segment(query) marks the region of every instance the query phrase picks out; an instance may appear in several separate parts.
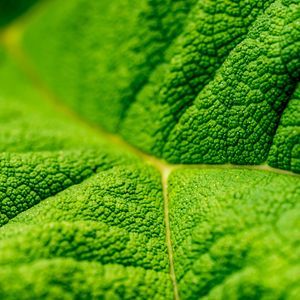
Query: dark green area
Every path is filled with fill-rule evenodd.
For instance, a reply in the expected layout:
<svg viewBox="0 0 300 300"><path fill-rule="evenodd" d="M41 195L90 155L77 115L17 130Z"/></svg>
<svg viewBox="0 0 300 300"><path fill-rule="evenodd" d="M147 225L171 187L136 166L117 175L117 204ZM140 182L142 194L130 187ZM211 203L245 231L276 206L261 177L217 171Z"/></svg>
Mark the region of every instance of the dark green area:
<svg viewBox="0 0 300 300"><path fill-rule="evenodd" d="M268 161L271 166L282 169L291 170L295 172L300 173L300 87L298 86L295 91L290 100L287 107L282 116L280 123L273 141L273 144L270 151Z"/></svg>
<svg viewBox="0 0 300 300"><path fill-rule="evenodd" d="M32 6L36 3L42 0L1 0L0 5L0 28L6 25L21 15L25 12Z"/></svg>
<svg viewBox="0 0 300 300"><path fill-rule="evenodd" d="M182 31L189 12L196 0L176 0L172 1L158 0L137 0L115 1L106 0L96 1L76 0L74 1L53 1L43 15L36 19L29 30L26 45L36 61L39 71L62 99L75 110L81 113L92 122L99 123L105 128L111 131L118 131L122 119L126 118L126 112L134 101L137 94L148 81L149 76L157 65L164 62L164 53L173 41ZM46 38L42 37L47 31ZM38 42L42 39L43 43ZM56 38L47 38L51 36Z"/></svg>

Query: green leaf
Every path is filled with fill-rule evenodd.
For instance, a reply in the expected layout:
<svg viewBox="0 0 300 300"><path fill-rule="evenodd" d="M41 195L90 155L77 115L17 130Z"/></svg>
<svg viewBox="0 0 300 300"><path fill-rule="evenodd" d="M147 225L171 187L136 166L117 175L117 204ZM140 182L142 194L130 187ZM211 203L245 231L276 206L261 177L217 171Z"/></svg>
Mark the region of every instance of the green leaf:
<svg viewBox="0 0 300 300"><path fill-rule="evenodd" d="M299 178L289 178L283 175L254 170L244 170L234 169L230 170L210 169L203 170L178 170L172 174L169 181L170 217L174 254L174 260L179 290L183 299L250 299L279 299L283 297L293 300L298 290L297 284L300 278L299 251L300 236L296 229L299 225L300 216L299 203L300 195Z"/></svg>
<svg viewBox="0 0 300 300"><path fill-rule="evenodd" d="M270 165L276 167L284 169L289 169L295 172L299 172L300 168L300 107L299 103L300 97L300 88L298 85L282 116L279 125L278 129L274 138L272 146L270 150L268 160Z"/></svg>
<svg viewBox="0 0 300 300"><path fill-rule="evenodd" d="M256 1L200 0L143 0L63 1L54 0L44 2L0 32L0 235L0 299L298 299L300 274L300 223L300 126L299 122L300 16L299 2L291 0ZM11 5L10 19L23 9L22 0L16 9ZM6 20L0 13L0 24L6 24Z"/></svg>
<svg viewBox="0 0 300 300"><path fill-rule="evenodd" d="M6 25L14 19L23 13L27 10L34 4L40 0L1 0L0 5L0 27L2 27Z"/></svg>

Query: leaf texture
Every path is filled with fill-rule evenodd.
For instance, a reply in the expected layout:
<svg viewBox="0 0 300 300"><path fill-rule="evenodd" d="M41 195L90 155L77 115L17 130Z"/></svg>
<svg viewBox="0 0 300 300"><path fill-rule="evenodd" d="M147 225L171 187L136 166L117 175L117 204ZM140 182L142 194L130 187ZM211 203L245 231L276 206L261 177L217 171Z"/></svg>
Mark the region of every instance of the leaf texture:
<svg viewBox="0 0 300 300"><path fill-rule="evenodd" d="M63 1L53 0L40 3L33 11L0 31L0 299L226 299L299 299L300 215L300 135L299 128L300 12L298 0L249 1L245 0L143 0ZM0 13L0 27L24 10L23 2L4 2L6 14Z"/></svg>

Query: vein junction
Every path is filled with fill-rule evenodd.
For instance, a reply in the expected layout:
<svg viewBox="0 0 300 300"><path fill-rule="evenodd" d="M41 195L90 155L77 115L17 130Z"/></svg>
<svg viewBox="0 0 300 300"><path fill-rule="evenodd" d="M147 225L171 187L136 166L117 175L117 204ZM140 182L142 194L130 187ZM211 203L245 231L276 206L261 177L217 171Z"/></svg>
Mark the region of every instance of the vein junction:
<svg viewBox="0 0 300 300"><path fill-rule="evenodd" d="M165 161L145 153L129 144L118 135L109 133L98 127L92 124L88 124L85 119L82 118L62 103L43 82L39 77L37 73L20 47L20 42L22 34L21 23L15 23L3 32L0 39L6 48L6 49L19 65L28 78L30 78L34 85L41 93L46 101L47 101L53 106L55 110L71 118L85 127L119 147L121 147L135 154L147 163L155 167L161 173L164 204L164 215L166 231L166 241L167 245L170 269L170 276L172 281L174 292L174 299L176 300L180 299L176 279L173 257L173 252L169 212L168 187L168 176L175 170L186 168L195 169L241 169L258 170L300 177L300 175L292 172L273 168L265 164L259 165L240 165L226 164L218 165L196 164L170 164Z"/></svg>

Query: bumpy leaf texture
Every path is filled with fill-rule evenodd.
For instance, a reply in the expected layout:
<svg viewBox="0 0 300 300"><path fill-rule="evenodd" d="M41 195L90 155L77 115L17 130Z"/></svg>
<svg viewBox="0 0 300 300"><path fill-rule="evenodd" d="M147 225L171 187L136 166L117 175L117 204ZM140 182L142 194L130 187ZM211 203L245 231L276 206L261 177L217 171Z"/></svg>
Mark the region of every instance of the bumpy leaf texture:
<svg viewBox="0 0 300 300"><path fill-rule="evenodd" d="M41 1L28 13L2 29L0 38L0 299L7 299L254 299L300 299L300 261L300 86L300 2L296 0L138 0L64 1ZM0 16L0 25L4 25L35 1L5 1Z"/></svg>

